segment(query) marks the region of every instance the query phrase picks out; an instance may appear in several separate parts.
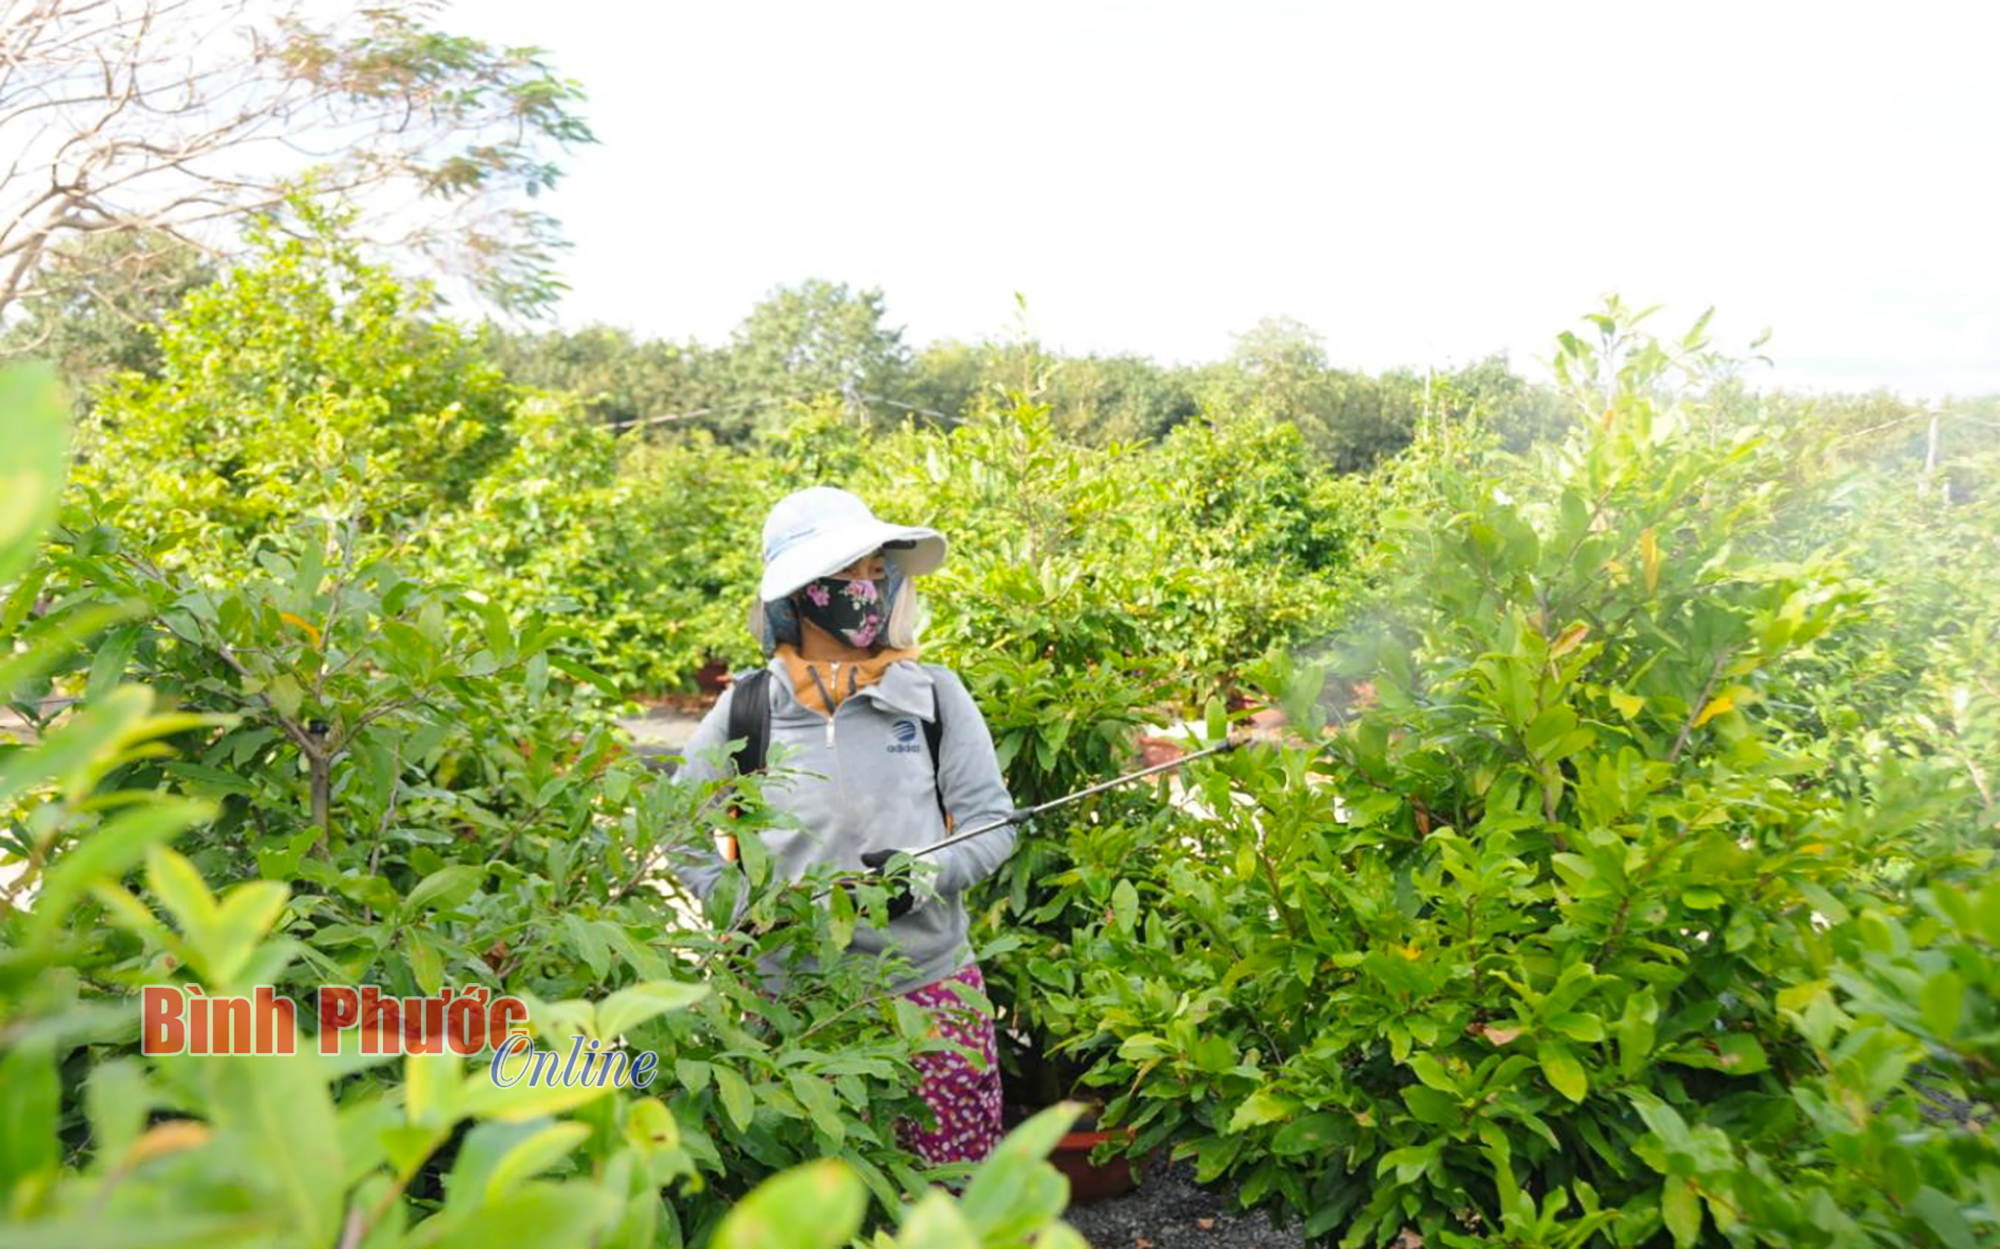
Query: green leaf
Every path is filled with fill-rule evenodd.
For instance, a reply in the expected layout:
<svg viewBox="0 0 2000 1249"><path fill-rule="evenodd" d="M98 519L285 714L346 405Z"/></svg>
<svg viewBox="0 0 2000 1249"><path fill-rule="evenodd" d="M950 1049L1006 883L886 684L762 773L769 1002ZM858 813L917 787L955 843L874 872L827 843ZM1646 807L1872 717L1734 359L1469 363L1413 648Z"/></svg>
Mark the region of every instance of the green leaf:
<svg viewBox="0 0 2000 1249"><path fill-rule="evenodd" d="M466 1085L464 1064L458 1056L449 1053L433 1054L413 1054L404 1056L404 1105L408 1120L412 1124L445 1127L461 1116L459 1091ZM474 1087L492 1087L488 1082L482 1081Z"/></svg>
<svg viewBox="0 0 2000 1249"><path fill-rule="evenodd" d="M1544 709L1527 729L1525 733L1525 744L1531 753L1541 757L1558 740L1576 728L1578 721L1574 711L1562 704L1557 704Z"/></svg>
<svg viewBox="0 0 2000 1249"><path fill-rule="evenodd" d="M709 990L706 985L664 980L654 980L639 983L609 995L596 1008L598 1036L608 1042L628 1032L643 1023L669 1011L684 1009L706 996Z"/></svg>
<svg viewBox="0 0 2000 1249"><path fill-rule="evenodd" d="M289 896L289 886L276 881L256 880L233 886L218 908L212 928L191 942L212 981L211 990L220 991L242 987L235 985L236 976L250 963L259 946L280 917Z"/></svg>
<svg viewBox="0 0 2000 1249"><path fill-rule="evenodd" d="M435 596L424 600L418 611L417 627L424 638L440 650L446 643L446 611L444 602Z"/></svg>
<svg viewBox="0 0 2000 1249"><path fill-rule="evenodd" d="M1139 901L1136 889L1129 880L1120 879L1112 891L1112 907L1116 925L1121 932L1130 935L1136 925Z"/></svg>
<svg viewBox="0 0 2000 1249"><path fill-rule="evenodd" d="M1922 1187L1910 1204L1910 1212L1949 1249L1976 1249L1982 1240L1968 1219L1962 1202L1933 1187Z"/></svg>
<svg viewBox="0 0 2000 1249"><path fill-rule="evenodd" d="M1024 1242L1030 1232L1059 1215L1068 1199L1068 1183L1045 1160L1084 1109L1078 1103L1059 1103L1036 1114L1009 1133L978 1168L960 1200L960 1211L978 1235L980 1244L1011 1244Z"/></svg>
<svg viewBox="0 0 2000 1249"><path fill-rule="evenodd" d="M0 598L0 636L20 641L17 631L33 610L42 603L42 590L54 568L45 563L31 566L14 582L10 591ZM0 682L0 698L11 697L13 688ZM73 617L76 613L63 613L63 617Z"/></svg>
<svg viewBox="0 0 2000 1249"><path fill-rule="evenodd" d="M145 804L119 813L94 832L84 835L70 852L62 856L46 874L29 923L30 944L40 944L59 923L70 917L71 909L94 883L118 879L153 846L166 842L197 823L213 817L215 805L160 796Z"/></svg>
<svg viewBox="0 0 2000 1249"><path fill-rule="evenodd" d="M9 638L21 650L0 657L0 699L7 698L72 655L78 645L111 624L144 614L148 609L143 600L83 606ZM13 627L0 629L0 636L13 635ZM34 601L30 594L28 603L22 605L23 610Z"/></svg>
<svg viewBox="0 0 2000 1249"><path fill-rule="evenodd" d="M1226 709L1221 698L1212 695L1207 701L1205 711L1204 737L1206 742L1213 744L1222 742L1228 733L1228 722Z"/></svg>
<svg viewBox="0 0 2000 1249"><path fill-rule="evenodd" d="M429 1158L447 1137L447 1130L442 1128L410 1125L406 1122L398 1122L392 1127L385 1128L379 1132L379 1142L385 1157L397 1171L412 1172Z"/></svg>
<svg viewBox="0 0 2000 1249"><path fill-rule="evenodd" d="M1539 1046L1539 1060L1544 1075L1555 1089L1573 1102L1581 1102L1588 1092L1588 1081L1584 1068L1568 1048L1559 1042L1545 1041Z"/></svg>
<svg viewBox="0 0 2000 1249"><path fill-rule="evenodd" d="M443 979L443 967L441 955L434 945L419 930L411 929L405 935L406 957L412 975L424 995L435 996L441 991Z"/></svg>
<svg viewBox="0 0 2000 1249"><path fill-rule="evenodd" d="M1415 1118L1428 1124L1444 1126L1457 1124L1463 1117L1458 1098L1422 1084L1405 1085L1399 1093Z"/></svg>
<svg viewBox="0 0 2000 1249"><path fill-rule="evenodd" d="M834 888L828 895L827 902L833 939L836 948L845 949L851 946L857 923L857 917L853 897L849 890L844 888Z"/></svg>
<svg viewBox="0 0 2000 1249"><path fill-rule="evenodd" d="M285 1214L289 1232L304 1244L331 1244L338 1230L345 1174L337 1120L321 1063L303 1048L293 1056L224 1056L183 1059L207 1077L207 1112L218 1133L247 1158L255 1158L257 1182Z"/></svg>
<svg viewBox="0 0 2000 1249"><path fill-rule="evenodd" d="M264 687L264 696L278 714L289 719L296 717L303 701L303 693L296 679L288 672L271 679Z"/></svg>
<svg viewBox="0 0 2000 1249"><path fill-rule="evenodd" d="M518 1124L476 1123L460 1138L443 1185L445 1194L444 1221L433 1229L434 1233L450 1222L465 1217L490 1200L488 1180L509 1151L551 1125L547 1119ZM399 1170L408 1168L427 1155L440 1136L405 1127L389 1133L396 1136L411 1135L397 1141L394 1150ZM531 1179L534 1171L518 1176L518 1183ZM401 1115L394 1120L400 1125Z"/></svg>
<svg viewBox="0 0 2000 1249"><path fill-rule="evenodd" d="M678 1149L682 1140L679 1123L664 1101L657 1098L643 1098L633 1104L627 1119L626 1138L647 1152Z"/></svg>
<svg viewBox="0 0 2000 1249"><path fill-rule="evenodd" d="M1648 1129L1657 1136L1670 1154L1683 1155L1691 1153L1694 1148L1692 1135L1685 1121L1679 1113L1655 1094L1633 1089L1627 1093Z"/></svg>
<svg viewBox="0 0 2000 1249"><path fill-rule="evenodd" d="M1267 1086L1258 1089L1239 1105L1229 1121L1227 1132L1236 1133L1252 1126L1273 1122L1288 1117L1299 1107L1297 1101Z"/></svg>
<svg viewBox="0 0 2000 1249"><path fill-rule="evenodd" d="M132 1059L114 1058L102 1062L90 1071L84 1090L84 1101L91 1132L91 1147L98 1160L115 1164L139 1137L155 1104L154 1095L138 1062Z"/></svg>
<svg viewBox="0 0 2000 1249"><path fill-rule="evenodd" d="M898 1249L982 1249L986 1243L968 1220L962 1210L942 1192L932 1188L906 1214L896 1242Z"/></svg>
<svg viewBox="0 0 2000 1249"><path fill-rule="evenodd" d="M1702 1215L1698 1196L1686 1180L1678 1176L1668 1176L1663 1183L1660 1201L1662 1219L1672 1236L1678 1249L1687 1249L1699 1239L1702 1223Z"/></svg>
<svg viewBox="0 0 2000 1249"><path fill-rule="evenodd" d="M1381 1175L1393 1169L1399 1184L1411 1184L1438 1162L1446 1139L1437 1137L1422 1145L1402 1147L1382 1155L1377 1163L1376 1174Z"/></svg>
<svg viewBox="0 0 2000 1249"><path fill-rule="evenodd" d="M1329 1149L1338 1139L1343 1122L1341 1117L1329 1112L1319 1111L1302 1116L1284 1125L1272 1138L1271 1150L1278 1155L1314 1154Z"/></svg>
<svg viewBox="0 0 2000 1249"><path fill-rule="evenodd" d="M233 795L252 797L258 793L256 783L242 776L222 769L179 760L169 760L162 765L164 771L186 783L188 788L204 797L219 797Z"/></svg>
<svg viewBox="0 0 2000 1249"><path fill-rule="evenodd" d="M1794 880L1795 887L1813 908L1833 924L1843 924L1851 917L1848 908L1822 886L1814 882L1805 880Z"/></svg>
<svg viewBox="0 0 2000 1249"><path fill-rule="evenodd" d="M88 675L84 696L86 702L94 702L107 694L119 683L130 663L141 635L141 628L136 624L129 624L114 631L99 644Z"/></svg>
<svg viewBox="0 0 2000 1249"><path fill-rule="evenodd" d="M825 1159L789 1169L759 1185L726 1215L710 1243L713 1249L838 1249L859 1231L868 1202L865 1186L849 1167L835 1159Z"/></svg>
<svg viewBox="0 0 2000 1249"><path fill-rule="evenodd" d="M1767 1055L1758 1040L1752 1035L1742 1032L1729 1032L1717 1039L1719 1068L1733 1075L1746 1075L1766 1071L1769 1066Z"/></svg>
<svg viewBox="0 0 2000 1249"><path fill-rule="evenodd" d="M157 1211L113 1215L94 1209L83 1215L0 1224L0 1249L46 1249L54 1245L66 1249L209 1249L216 1245L258 1243L244 1240L246 1229L262 1234L263 1243L274 1243L283 1235L282 1216L273 1211L248 1215L236 1209L222 1213L170 1214Z"/></svg>
<svg viewBox="0 0 2000 1249"><path fill-rule="evenodd" d="M615 1193L591 1185L538 1182L519 1188L482 1207L456 1226L439 1242L439 1249L490 1249L497 1245L531 1245L538 1249L582 1249L595 1244L621 1213L623 1204Z"/></svg>
<svg viewBox="0 0 2000 1249"><path fill-rule="evenodd" d="M569 949L586 964L594 977L601 979L608 974L611 964L611 952L608 944L592 925L571 911L562 915L560 921L569 941Z"/></svg>
<svg viewBox="0 0 2000 1249"><path fill-rule="evenodd" d="M198 942L214 927L219 917L219 907L199 873L188 859L157 844L148 850L147 881L149 889L162 903L185 935Z"/></svg>
<svg viewBox="0 0 2000 1249"><path fill-rule="evenodd" d="M487 1177L484 1187L485 1204L501 1203L511 1191L569 1155L589 1137L591 1128L583 1123L559 1122L543 1127L515 1143L502 1154Z"/></svg>
<svg viewBox="0 0 2000 1249"><path fill-rule="evenodd" d="M402 914L414 916L427 906L442 910L449 910L468 900L484 880L485 869L464 864L453 864L431 873L419 882L403 900Z"/></svg>
<svg viewBox="0 0 2000 1249"><path fill-rule="evenodd" d="M1457 1083L1431 1053L1423 1053L1414 1056L1409 1063L1411 1069L1421 1082L1431 1088L1448 1094L1457 1095L1460 1091Z"/></svg>
<svg viewBox="0 0 2000 1249"><path fill-rule="evenodd" d="M0 755L0 810L9 806L27 787L53 781L78 797L95 783L95 778L119 760L120 746L143 734L141 725L159 723L161 718L147 716L153 704L153 693L145 687L125 686L115 691L97 705L88 708L45 736L32 748Z"/></svg>
<svg viewBox="0 0 2000 1249"><path fill-rule="evenodd" d="M1656 1034L1657 1001L1649 990L1628 996L1623 1012L1613 1029L1617 1044L1620 1074L1629 1079L1638 1073L1652 1053Z"/></svg>
<svg viewBox="0 0 2000 1249"><path fill-rule="evenodd" d="M5 460L0 462L0 584L7 584L31 560L39 539L54 516L64 484L68 459L67 406L53 370L42 364L18 364L0 370L0 445L6 448Z"/></svg>
<svg viewBox="0 0 2000 1249"><path fill-rule="evenodd" d="M732 1069L717 1063L711 1071L721 1100L731 1120L739 1131L747 1130L754 1117L755 1101L748 1084Z"/></svg>
<svg viewBox="0 0 2000 1249"><path fill-rule="evenodd" d="M548 654L548 663L574 680L590 685L609 697L616 699L624 696L614 681L584 665L552 652Z"/></svg>
<svg viewBox="0 0 2000 1249"><path fill-rule="evenodd" d="M1952 970L1944 970L1931 976L1922 983L1919 995L1920 1013L1925 1026L1937 1039L1949 1040L1956 1036L1962 1016L1965 987L1960 977Z"/></svg>
<svg viewBox="0 0 2000 1249"><path fill-rule="evenodd" d="M1196 1069L1214 1075L1221 1075L1230 1071L1237 1063L1237 1056L1234 1048L1225 1035L1210 1033L1198 1037L1189 1051L1189 1056Z"/></svg>
<svg viewBox="0 0 2000 1249"><path fill-rule="evenodd" d="M1567 1012L1556 1016L1547 1021L1547 1027L1572 1040L1585 1043L1595 1043L1605 1040L1606 1033L1603 1023L1598 1017L1577 1012Z"/></svg>
<svg viewBox="0 0 2000 1249"><path fill-rule="evenodd" d="M60 1093L53 1039L46 1033L32 1034L12 1045L0 1060L0 1123L5 1123L5 1131L0 1133L0 1194L12 1191L15 1185L35 1177L53 1178L60 1159L58 1128Z"/></svg>
<svg viewBox="0 0 2000 1249"><path fill-rule="evenodd" d="M805 1071L793 1071L788 1076L787 1083L817 1129L830 1138L835 1149L846 1140L846 1130L839 1113L839 1102L830 1087L820 1077Z"/></svg>
<svg viewBox="0 0 2000 1249"><path fill-rule="evenodd" d="M1001 1156L1039 1160L1048 1157L1083 1112L1084 1106L1074 1102L1062 1102L1039 1111L1009 1132L995 1148L992 1156Z"/></svg>

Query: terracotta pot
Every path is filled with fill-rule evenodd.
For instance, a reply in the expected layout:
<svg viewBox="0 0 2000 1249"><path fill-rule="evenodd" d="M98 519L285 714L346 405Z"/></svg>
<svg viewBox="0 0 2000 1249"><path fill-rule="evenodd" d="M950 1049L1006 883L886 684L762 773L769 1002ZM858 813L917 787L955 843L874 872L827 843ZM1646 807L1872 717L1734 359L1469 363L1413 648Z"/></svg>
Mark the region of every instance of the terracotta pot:
<svg viewBox="0 0 2000 1249"><path fill-rule="evenodd" d="M726 662L719 659L712 659L694 673L694 681L698 690L711 697L719 694L729 683L730 672Z"/></svg>
<svg viewBox="0 0 2000 1249"><path fill-rule="evenodd" d="M1072 1204L1084 1204L1123 1194L1133 1187L1133 1178L1128 1158L1121 1153L1100 1166L1090 1162L1090 1155L1097 1145L1108 1140L1128 1140L1129 1134L1122 1131L1072 1131L1063 1136L1049 1160L1069 1179Z"/></svg>
<svg viewBox="0 0 2000 1249"><path fill-rule="evenodd" d="M1145 736L1137 741L1143 766L1151 767L1171 762L1189 753L1187 745L1184 741L1165 737Z"/></svg>

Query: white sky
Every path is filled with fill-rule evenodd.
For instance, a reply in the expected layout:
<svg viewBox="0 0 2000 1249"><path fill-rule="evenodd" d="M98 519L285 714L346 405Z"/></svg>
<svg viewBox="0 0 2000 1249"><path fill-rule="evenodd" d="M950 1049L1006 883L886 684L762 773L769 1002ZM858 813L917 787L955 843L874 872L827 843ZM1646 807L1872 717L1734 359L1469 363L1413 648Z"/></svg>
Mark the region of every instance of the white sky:
<svg viewBox="0 0 2000 1249"><path fill-rule="evenodd" d="M719 342L764 292L812 276L885 289L891 319L914 342L1005 333L1019 292L1043 341L1069 350L1140 351L1168 361L1219 358L1260 316L1292 315L1321 331L1334 362L1351 367L1458 361L1505 349L1524 367L1606 291L1668 306L1673 330L1712 302L1726 343L1772 326L1773 381L1833 388L1886 385L1918 395L2000 389L2000 6L1985 0L1856 4L1686 0L1505 3L1059 0L972 4L459 0L446 25L492 39L540 44L591 93L587 115L603 144L575 154L551 207L573 238L562 323L611 322L651 335Z"/></svg>

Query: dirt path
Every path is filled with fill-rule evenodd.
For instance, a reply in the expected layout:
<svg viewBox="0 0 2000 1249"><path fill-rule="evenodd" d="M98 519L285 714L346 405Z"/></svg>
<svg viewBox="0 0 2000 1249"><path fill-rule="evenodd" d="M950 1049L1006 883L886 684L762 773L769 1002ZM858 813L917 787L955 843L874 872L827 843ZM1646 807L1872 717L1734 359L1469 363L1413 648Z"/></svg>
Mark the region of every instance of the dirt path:
<svg viewBox="0 0 2000 1249"><path fill-rule="evenodd" d="M700 716L664 707L651 709L644 715L621 718L618 723L630 736L634 752L650 758L677 759L681 750L692 736L700 721Z"/></svg>
<svg viewBox="0 0 2000 1249"><path fill-rule="evenodd" d="M1064 1217L1096 1249L1304 1249L1305 1242L1297 1225L1275 1231L1263 1213L1247 1213L1237 1209L1233 1196L1195 1185L1192 1161L1179 1161L1156 1167L1128 1194L1071 1209Z"/></svg>

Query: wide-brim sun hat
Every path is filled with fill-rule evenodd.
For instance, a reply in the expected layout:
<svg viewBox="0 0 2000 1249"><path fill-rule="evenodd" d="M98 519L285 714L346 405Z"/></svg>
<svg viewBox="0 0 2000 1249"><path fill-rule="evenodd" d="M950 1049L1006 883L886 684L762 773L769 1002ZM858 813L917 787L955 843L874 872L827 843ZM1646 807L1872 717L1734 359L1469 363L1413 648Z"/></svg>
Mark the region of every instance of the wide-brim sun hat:
<svg viewBox="0 0 2000 1249"><path fill-rule="evenodd" d="M924 575L940 567L946 555L946 542L941 532L925 527L890 524L877 518L859 497L843 489L822 486L800 490L774 504L763 527L763 572L758 597L768 603L781 600L818 578L828 576L879 550L905 575Z"/></svg>

